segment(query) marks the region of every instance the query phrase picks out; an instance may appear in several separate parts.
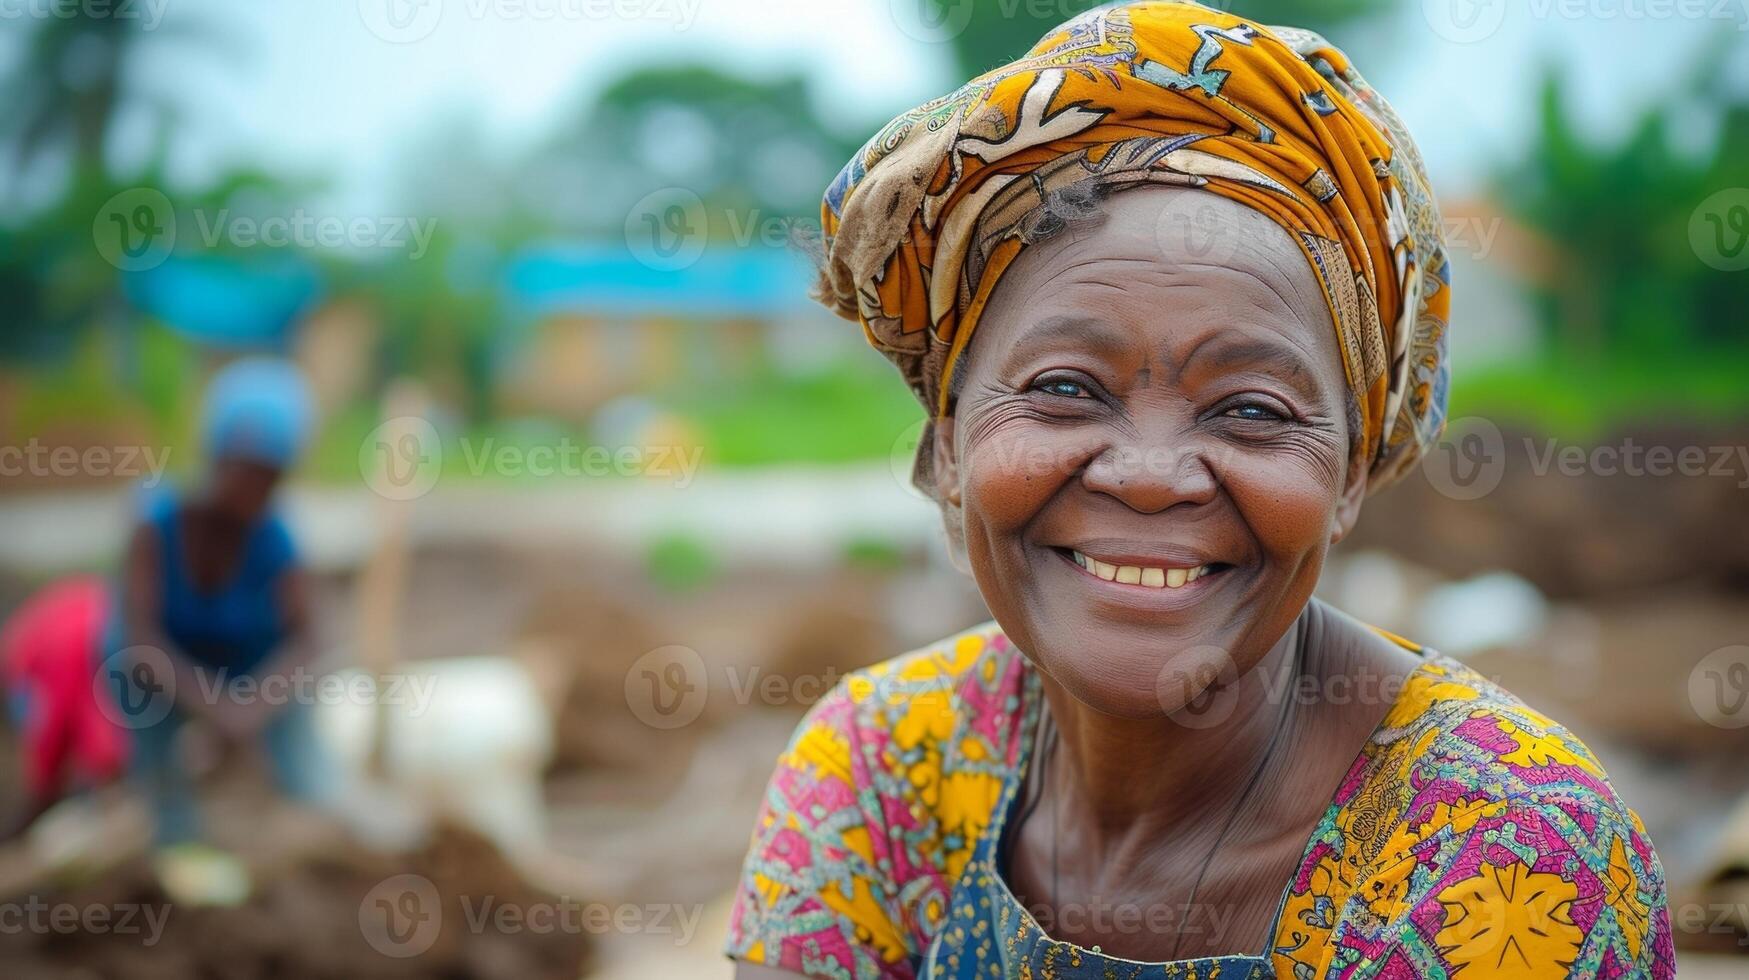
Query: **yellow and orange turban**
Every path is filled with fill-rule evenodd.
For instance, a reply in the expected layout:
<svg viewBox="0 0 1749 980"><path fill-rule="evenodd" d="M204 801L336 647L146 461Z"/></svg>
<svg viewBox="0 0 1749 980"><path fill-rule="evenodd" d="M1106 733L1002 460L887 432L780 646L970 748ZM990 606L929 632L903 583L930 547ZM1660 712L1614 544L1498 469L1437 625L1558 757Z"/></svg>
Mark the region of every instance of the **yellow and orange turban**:
<svg viewBox="0 0 1749 980"><path fill-rule="evenodd" d="M852 159L827 191L822 210L826 249L822 296L838 314L862 323L870 343L894 361L934 419L949 411L948 380L997 281L1028 240L1035 240L1041 206L1060 190L1091 181L1104 191L1153 182L1196 187L1242 202L1278 223L1297 239L1323 288L1339 337L1346 376L1360 406L1371 489L1387 484L1411 467L1443 427L1448 372L1445 335L1451 297L1443 227L1419 154L1395 113L1334 47L1310 31L1260 25L1191 2L1137 2L1094 9L1059 26L1023 57L892 120Z"/></svg>

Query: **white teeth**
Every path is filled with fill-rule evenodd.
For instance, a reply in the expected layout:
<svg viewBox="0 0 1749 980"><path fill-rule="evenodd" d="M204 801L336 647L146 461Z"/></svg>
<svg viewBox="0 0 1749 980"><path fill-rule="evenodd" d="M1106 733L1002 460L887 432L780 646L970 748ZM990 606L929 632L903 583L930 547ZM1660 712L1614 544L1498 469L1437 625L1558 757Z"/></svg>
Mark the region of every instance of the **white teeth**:
<svg viewBox="0 0 1749 980"><path fill-rule="evenodd" d="M1200 565L1193 568L1163 568L1107 564L1077 552L1071 552L1077 564L1103 580L1154 588L1179 588L1207 574L1207 565Z"/></svg>

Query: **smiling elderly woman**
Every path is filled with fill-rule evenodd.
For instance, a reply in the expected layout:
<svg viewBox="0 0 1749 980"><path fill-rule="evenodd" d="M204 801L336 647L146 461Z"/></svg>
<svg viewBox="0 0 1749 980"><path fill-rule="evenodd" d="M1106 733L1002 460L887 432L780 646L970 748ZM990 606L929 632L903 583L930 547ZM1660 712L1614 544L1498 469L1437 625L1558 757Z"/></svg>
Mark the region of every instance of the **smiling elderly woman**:
<svg viewBox="0 0 1749 980"><path fill-rule="evenodd" d="M805 719L771 779L733 911L728 946L743 978L1028 977L1673 977L1674 961L1661 868L1642 827L1575 736L1462 665L1356 622L1310 598L1328 550L1353 527L1365 497L1411 468L1442 427L1450 282L1438 215L1419 158L1399 120L1338 51L1307 31L1264 27L1191 3L1141 3L1093 10L1051 33L1025 57L892 121L850 163L826 194L826 297L896 363L931 412L915 475L942 506L951 538L995 616L995 624L851 676Z"/></svg>

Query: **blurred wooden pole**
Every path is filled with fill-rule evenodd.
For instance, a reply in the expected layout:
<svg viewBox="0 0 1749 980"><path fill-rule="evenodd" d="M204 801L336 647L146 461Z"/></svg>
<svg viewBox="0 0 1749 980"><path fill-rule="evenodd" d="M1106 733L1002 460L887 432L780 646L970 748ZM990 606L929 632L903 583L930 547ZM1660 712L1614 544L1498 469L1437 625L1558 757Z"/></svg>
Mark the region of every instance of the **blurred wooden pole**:
<svg viewBox="0 0 1749 980"><path fill-rule="evenodd" d="M375 722L371 736L366 771L379 780L385 775L390 712L382 696L385 678L400 658L399 637L402 608L406 592L410 551L410 521L416 498L403 499L382 489L395 486L391 468L409 463L421 466L421 460L398 461L393 457L411 440L418 445L417 422L424 418L430 402L421 384L410 379L398 379L389 385L382 402L383 425L377 431L378 443L370 448L370 461L375 470L366 482L376 490L379 534L376 546L361 569L356 585L357 645L360 667L372 676L376 700Z"/></svg>

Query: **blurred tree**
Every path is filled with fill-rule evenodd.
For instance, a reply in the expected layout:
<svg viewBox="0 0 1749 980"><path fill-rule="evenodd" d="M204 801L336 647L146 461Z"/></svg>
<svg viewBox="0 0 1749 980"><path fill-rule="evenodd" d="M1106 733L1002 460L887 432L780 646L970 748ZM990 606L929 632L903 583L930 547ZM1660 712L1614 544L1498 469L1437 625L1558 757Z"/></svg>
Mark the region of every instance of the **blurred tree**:
<svg viewBox="0 0 1749 980"><path fill-rule="evenodd" d="M755 80L703 64L636 68L607 85L571 128L561 133L528 167L522 200L536 203L572 234L590 232L618 236L629 211L643 195L664 187L683 187L699 195L715 215L732 214L735 222L712 221L711 235L745 240L772 219L816 221L819 194L860 142L878 121L846 130L832 126L818 111L806 78L793 74Z"/></svg>
<svg viewBox="0 0 1749 980"><path fill-rule="evenodd" d="M969 78L1019 57L1056 25L1077 14L1100 5L1101 0L893 0L897 3L918 4L917 17L926 24L946 22L953 8L970 4L970 17L966 27L951 39L959 76ZM1355 18L1376 13L1394 5L1393 0L1209 0L1205 5L1232 12L1263 24L1287 24L1327 33Z"/></svg>
<svg viewBox="0 0 1749 980"><path fill-rule="evenodd" d="M7 95L7 112L0 116L0 153L12 186L0 185L0 204L16 189L21 176L35 168L56 176L37 201L14 200L0 210L0 287L9 300L0 311L0 358L66 356L79 341L80 333L97 322L119 327L128 314L120 300L118 271L101 257L93 239L93 219L115 194L128 187L165 187L164 142L175 115L169 103L146 90L128 88L129 67L143 46L181 40L215 51L214 34L201 25L158 23L143 16L125 16L118 7L72 4L28 20L21 59L0 84ZM114 119L129 104L157 113L161 123L145 164L125 182L114 178L106 167ZM245 183L263 183L261 174L245 174L222 181L208 194L179 195L178 204L190 208L208 204Z"/></svg>
<svg viewBox="0 0 1749 980"><path fill-rule="evenodd" d="M1699 259L1689 229L1698 207L1718 190L1749 186L1749 97L1723 88L1723 46L1695 63L1689 84L1647 110L1617 146L1598 146L1569 115L1564 82L1551 72L1541 89L1539 126L1522 159L1496 178L1497 193L1510 211L1553 246L1557 265L1546 280L1532 285L1549 348L1561 357L1648 364L1719 357L1749 347L1742 315L1749 307L1749 275L1718 270ZM1710 107L1718 121L1716 141L1698 153L1678 148L1673 138L1673 105Z"/></svg>
<svg viewBox="0 0 1749 980"><path fill-rule="evenodd" d="M237 46L205 21L157 22L136 8L131 16L120 4L58 4L50 15L33 17L23 41L24 55L0 84L7 93L7 112L0 120L0 145L10 158L7 171L15 176L48 161L76 179L103 168L115 118L130 105L158 116L159 160L164 133L173 123L176 110L169 98L128 80L141 76L129 70L145 47L181 42L188 51L220 52Z"/></svg>
<svg viewBox="0 0 1749 980"><path fill-rule="evenodd" d="M132 48L144 38L140 20L95 15L89 7L77 6L70 10L71 16L39 17L27 41L25 57L5 83L13 109L7 130L14 172L23 171L40 155L57 152L74 161L75 167L101 165L106 138L119 101L122 68Z"/></svg>

